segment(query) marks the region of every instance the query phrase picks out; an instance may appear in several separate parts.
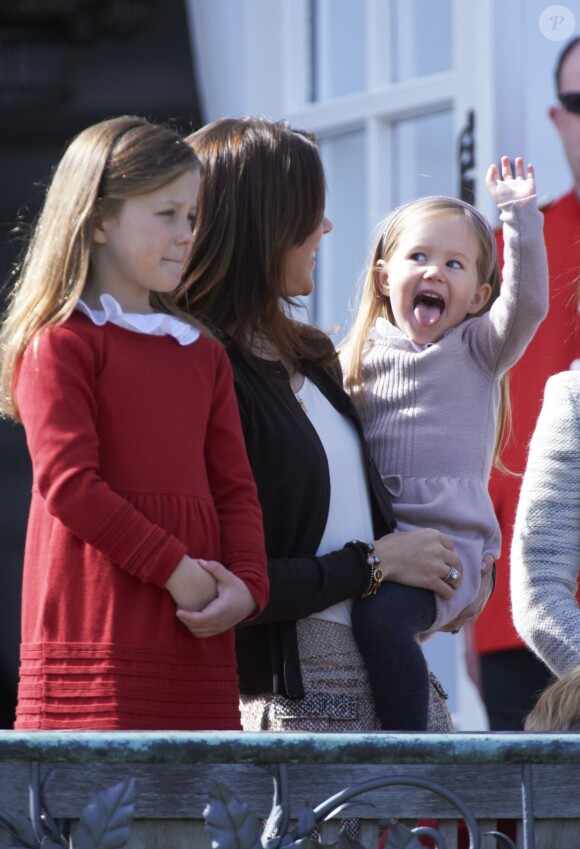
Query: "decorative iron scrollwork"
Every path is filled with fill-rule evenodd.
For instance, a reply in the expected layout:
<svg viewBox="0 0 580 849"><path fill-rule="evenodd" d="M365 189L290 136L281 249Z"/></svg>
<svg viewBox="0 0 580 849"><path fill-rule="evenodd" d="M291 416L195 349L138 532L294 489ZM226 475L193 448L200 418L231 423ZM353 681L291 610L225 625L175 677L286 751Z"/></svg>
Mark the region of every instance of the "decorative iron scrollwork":
<svg viewBox="0 0 580 849"><path fill-rule="evenodd" d="M130 778L98 793L83 811L71 842L69 820L55 820L49 813L45 799L46 787L52 776L49 770L41 782L39 763L31 763L29 785L29 818L22 814L12 815L0 809L0 828L7 830L15 841L13 848L20 847L27 849L114 849L123 849L128 843L137 793L135 779Z"/></svg>
<svg viewBox="0 0 580 849"><path fill-rule="evenodd" d="M469 849L480 849L482 835L473 812L460 796L437 782L415 776L385 776L353 784L329 798L313 809L306 806L298 813L297 824L289 830L290 812L289 785L286 765L280 764L273 769L274 797L272 809L264 828L245 802L240 801L226 784L215 781L210 794L210 800L204 811L206 826L212 837L212 849L221 849L234 845L240 849L286 849L319 847L320 843L310 839L310 834L322 823L343 813L353 798L370 791L397 785L418 787L433 792L451 803L465 823L469 837ZM445 841L439 830L424 826L409 829L393 820L390 826L385 849L420 849L419 836L428 836L434 841L437 849L446 849ZM365 849L364 845L342 834L338 841L326 845L341 849ZM504 849L516 849L511 839L497 831L494 835Z"/></svg>

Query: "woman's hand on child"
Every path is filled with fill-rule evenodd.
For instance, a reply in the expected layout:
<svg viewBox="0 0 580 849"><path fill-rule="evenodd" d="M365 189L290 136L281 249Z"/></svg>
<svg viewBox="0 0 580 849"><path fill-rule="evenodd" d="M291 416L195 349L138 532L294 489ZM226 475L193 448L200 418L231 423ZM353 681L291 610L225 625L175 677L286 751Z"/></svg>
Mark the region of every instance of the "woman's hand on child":
<svg viewBox="0 0 580 849"><path fill-rule="evenodd" d="M501 159L501 175L495 162L489 167L486 177L486 184L495 201L498 206L514 201L526 199L536 194L534 170L531 164L527 164L527 174L524 170L524 165L522 157L515 157L515 177L514 177L509 157L504 155Z"/></svg>
<svg viewBox="0 0 580 849"><path fill-rule="evenodd" d="M476 597L467 607L462 610L454 620L450 622L441 629L443 631L454 633L466 625L475 621L481 613L491 594L493 587L493 567L494 561L492 555L486 554L482 563L481 572L481 581L479 591Z"/></svg>
<svg viewBox="0 0 580 849"><path fill-rule="evenodd" d="M449 600L460 583L463 569L460 559L453 549L453 542L448 536L434 529L421 529L414 531L390 533L375 542L375 553L380 556L384 580L390 581L431 590L440 596ZM453 567L460 573L460 577L450 585L445 581Z"/></svg>
<svg viewBox="0 0 580 849"><path fill-rule="evenodd" d="M171 594L178 607L191 611L201 611L216 597L218 589L216 580L212 576L202 565L203 561L184 556L166 584L165 587Z"/></svg>
<svg viewBox="0 0 580 849"><path fill-rule="evenodd" d="M256 603L246 584L237 576L221 564L215 561L206 561L200 560L199 563L217 586L217 596L200 612L195 612L179 609L176 614L180 620L195 637L204 638L217 635L233 627L246 619L256 611Z"/></svg>

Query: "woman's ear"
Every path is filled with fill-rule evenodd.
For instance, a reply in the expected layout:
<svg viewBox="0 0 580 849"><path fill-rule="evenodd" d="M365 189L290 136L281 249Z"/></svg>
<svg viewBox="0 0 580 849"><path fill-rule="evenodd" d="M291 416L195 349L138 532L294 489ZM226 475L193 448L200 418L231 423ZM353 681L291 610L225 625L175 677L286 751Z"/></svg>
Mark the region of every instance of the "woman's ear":
<svg viewBox="0 0 580 849"><path fill-rule="evenodd" d="M376 264L376 269L375 274L377 291L382 295L387 297L390 296L390 289L388 281L387 267L386 263L383 259L379 259Z"/></svg>
<svg viewBox="0 0 580 849"><path fill-rule="evenodd" d="M492 288L491 284L486 283L478 286L468 310L468 314L471 315L476 314L482 310L489 300L492 293Z"/></svg>

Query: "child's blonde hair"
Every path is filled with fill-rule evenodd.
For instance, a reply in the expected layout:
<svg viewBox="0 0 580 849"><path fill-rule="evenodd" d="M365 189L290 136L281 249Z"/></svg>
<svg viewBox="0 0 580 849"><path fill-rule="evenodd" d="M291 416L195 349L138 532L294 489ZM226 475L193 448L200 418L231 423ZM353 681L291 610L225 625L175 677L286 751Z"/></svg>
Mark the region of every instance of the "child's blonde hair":
<svg viewBox="0 0 580 849"><path fill-rule="evenodd" d="M122 116L98 123L81 132L69 145L53 175L22 264L15 274L16 283L9 298L8 308L0 331L0 413L18 420L13 391L15 369L26 346L37 331L64 322L72 313L84 288L89 270L90 250L95 216L115 214L123 201L129 197L154 191L185 173L199 168L199 162L189 145L176 133L167 127L154 124L139 116ZM169 297L155 295L155 304L158 309L181 315Z"/></svg>
<svg viewBox="0 0 580 849"><path fill-rule="evenodd" d="M357 405L364 405L364 380L363 355L368 335L379 317L387 319L391 324L396 325L389 297L382 294L379 286L380 260L387 262L394 250L402 232L422 219L439 215L452 215L464 221L476 237L479 248L477 271L480 285L486 283L491 286L491 294L485 305L474 315L479 316L488 310L499 295L501 282L495 237L491 226L476 208L465 202L455 198L443 196L422 198L399 207L381 221L377 229L377 239L361 289L356 317L349 333L341 346L341 352L346 363L345 374L345 385ZM494 453L494 464L503 471L507 471L500 460L500 449L509 431L510 407L507 374L501 379L501 395ZM466 318L475 317L470 314Z"/></svg>
<svg viewBox="0 0 580 849"><path fill-rule="evenodd" d="M561 678L556 680L542 692L534 707L525 720L524 730L529 732L580 731L580 666Z"/></svg>
<svg viewBox="0 0 580 849"><path fill-rule="evenodd" d="M529 732L580 732L580 667L577 667L560 679L556 680L543 691L524 723L524 731ZM537 820L535 826L535 849L575 849L578 845L578 827L574 820L557 819Z"/></svg>

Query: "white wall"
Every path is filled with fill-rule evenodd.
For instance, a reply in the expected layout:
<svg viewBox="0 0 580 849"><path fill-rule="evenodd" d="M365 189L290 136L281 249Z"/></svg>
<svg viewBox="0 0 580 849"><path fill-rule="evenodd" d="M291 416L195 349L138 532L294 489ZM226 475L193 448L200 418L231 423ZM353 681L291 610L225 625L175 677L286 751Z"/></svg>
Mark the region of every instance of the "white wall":
<svg viewBox="0 0 580 849"><path fill-rule="evenodd" d="M193 53L205 122L209 122L225 116L238 116L251 113L264 115L275 119L283 117L287 94L285 90L284 63L281 58L284 53L286 41L283 35L288 24L289 8L286 3L268 0L188 0L187 4ZM256 19L261 23L258 27L254 25Z"/></svg>
<svg viewBox="0 0 580 849"><path fill-rule="evenodd" d="M546 0L496 0L496 25L495 100L497 115L497 153L520 154L535 165L539 198L553 198L569 190L572 183L557 134L547 114L549 106L557 102L553 80L553 69L564 41L551 40L540 30L539 18L550 5ZM566 5L576 16L576 34L580 33L580 2L568 0Z"/></svg>

